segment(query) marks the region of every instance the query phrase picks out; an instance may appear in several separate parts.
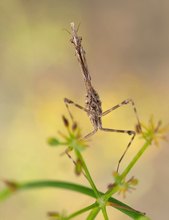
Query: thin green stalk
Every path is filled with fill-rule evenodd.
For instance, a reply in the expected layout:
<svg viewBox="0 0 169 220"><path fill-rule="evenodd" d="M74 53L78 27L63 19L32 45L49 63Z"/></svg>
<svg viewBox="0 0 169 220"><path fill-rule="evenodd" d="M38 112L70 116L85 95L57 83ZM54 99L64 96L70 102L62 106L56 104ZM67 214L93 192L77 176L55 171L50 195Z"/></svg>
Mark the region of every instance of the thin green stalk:
<svg viewBox="0 0 169 220"><path fill-rule="evenodd" d="M73 213L67 217L65 218L68 220L73 218L88 211L92 209L98 205L95 203L91 205L77 211Z"/></svg>
<svg viewBox="0 0 169 220"><path fill-rule="evenodd" d="M118 178L119 182L123 180L127 175L139 159L148 147L150 144L151 146L152 139L150 139L145 142L145 143L139 151L134 157L122 173ZM118 184L116 185L111 189L109 190L105 193L104 199L107 200L114 194L117 192L118 192L119 188Z"/></svg>
<svg viewBox="0 0 169 220"><path fill-rule="evenodd" d="M6 187L5 189L0 192L0 201L2 201L13 195L14 193L18 191L34 189L47 188L61 188L63 189L75 191L89 196L95 198L97 197L92 189L85 186L80 185L72 183L60 181L55 181L47 180L49 181L41 180L43 181L39 181L20 183L16 183L16 188L15 190L10 188L11 187ZM134 219L137 219L144 216L143 214L133 209L127 205L111 197L107 200L116 206L112 206L115 208ZM99 192L99 193L102 197L104 194L105 193Z"/></svg>
<svg viewBox="0 0 169 220"><path fill-rule="evenodd" d="M104 201L108 201L110 197L114 194L119 191L119 186L117 185L115 185L112 189L108 190L103 197Z"/></svg>
<svg viewBox="0 0 169 220"><path fill-rule="evenodd" d="M79 151L77 151L78 158L79 158L82 164L83 168L84 171L88 181L89 181L90 184L94 192L95 192L96 198L99 198L100 196L99 191L98 191L94 182L92 179L92 178L89 171L83 158L83 157Z"/></svg>
<svg viewBox="0 0 169 220"><path fill-rule="evenodd" d="M152 139L149 140L148 139L139 151L131 161L125 169L120 176L121 179L124 179L136 163L138 160L142 155L148 147L150 144L151 146Z"/></svg>
<svg viewBox="0 0 169 220"><path fill-rule="evenodd" d="M104 217L105 220L109 220L107 213L107 211L105 205L102 209L102 213Z"/></svg>
<svg viewBox="0 0 169 220"><path fill-rule="evenodd" d="M97 207L92 210L87 218L87 220L94 220L95 218L98 214L100 210L100 209L101 208Z"/></svg>

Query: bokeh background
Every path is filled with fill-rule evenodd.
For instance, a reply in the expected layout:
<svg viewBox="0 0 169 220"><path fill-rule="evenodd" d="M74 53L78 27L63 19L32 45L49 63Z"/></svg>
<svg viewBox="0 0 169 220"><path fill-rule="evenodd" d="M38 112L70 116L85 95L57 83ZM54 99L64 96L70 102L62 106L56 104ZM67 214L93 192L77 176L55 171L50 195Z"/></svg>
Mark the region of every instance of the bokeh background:
<svg viewBox="0 0 169 220"><path fill-rule="evenodd" d="M85 89L80 69L75 56L74 49L70 43L70 35L65 29L69 30L69 24L73 21L77 24L81 23L79 32L83 37L83 42L94 86L98 91L103 103L104 110L130 97L134 99L142 122L147 122L152 114L156 120L161 119L166 125L169 121L169 73L169 4L167 0L156 1L152 0L146 1L100 1L96 0L90 1L40 0L0 0L0 7L0 178L20 181L46 179L55 179L87 184L84 177L76 177L73 172L74 167L71 161L66 157L59 157L64 148L55 149L48 147L46 141L49 136L57 135L58 130L65 130L60 115L68 115L63 102L63 97L68 97L80 104L84 104ZM153 220L164 219L168 218L169 193L168 189L169 181L169 159L168 143L162 142L159 147L152 146L140 160L131 173L139 179L139 184L134 192L128 195L126 199L117 197L138 210L146 212ZM85 196L63 190L41 189L17 194L0 204L0 220L7 220L12 219L23 220L38 219L45 220L47 211L57 211L66 210L70 212L91 203L93 200ZM85 157L92 175L99 189L105 191L108 183L112 182L112 172L115 168L118 160L130 138L121 134L98 133L91 140L90 147L85 153ZM126 106L105 117L104 122L105 127L133 129L136 122L131 106ZM78 120L84 135L92 129L86 114L72 107L73 116ZM122 163L121 170L137 151L143 142L137 138ZM109 210L110 219L130 219L114 209ZM86 219L84 216L76 219ZM0 188L4 188L2 182ZM102 219L101 215L96 219Z"/></svg>

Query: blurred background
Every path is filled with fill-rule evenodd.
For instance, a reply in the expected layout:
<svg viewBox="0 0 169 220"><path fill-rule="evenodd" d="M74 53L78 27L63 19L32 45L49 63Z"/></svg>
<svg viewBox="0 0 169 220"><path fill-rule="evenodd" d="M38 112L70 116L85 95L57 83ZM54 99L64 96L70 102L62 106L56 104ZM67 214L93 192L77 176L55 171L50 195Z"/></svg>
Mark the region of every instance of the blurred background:
<svg viewBox="0 0 169 220"><path fill-rule="evenodd" d="M47 137L56 136L58 130L65 131L61 118L63 114L68 116L63 100L65 96L84 106L85 89L81 72L75 54L74 49L69 40L70 22L80 23L79 33L83 38L83 44L86 51L88 64L92 77L93 85L99 93L105 110L119 103L127 98L131 98L135 101L141 121L147 123L152 114L156 120L162 120L166 125L169 121L169 73L169 4L168 0L154 1L107 1L84 1L74 0L70 1L44 0L39 1L11 0L1 0L0 5L0 179L6 179L22 181L45 179L52 179L70 181L88 185L83 176L77 178L74 173L74 164L65 156L60 156L64 148L50 148L47 144ZM159 147L154 146L150 147L137 164L130 174L139 179L139 184L134 192L128 194L126 200L118 196L116 197L136 209L147 213L153 220L164 219L168 218L169 193L168 189L169 181L169 159L168 143L162 142ZM62 190L46 189L26 192L21 192L0 204L0 219L5 220L14 219L21 220L38 219L45 220L47 211L60 211L65 210L69 213L93 202L89 197ZM128 136L121 134L103 133L99 132L91 138L90 147L84 155L92 175L99 189L105 191L108 183L112 182L112 171L116 169L117 162L129 140ZM103 119L104 127L127 129L134 129L136 121L131 105L129 105L115 111ZM84 135L93 129L85 113L72 107L73 114L82 129ZM122 170L140 148L143 142L137 137L120 167ZM120 220L129 218L112 208L108 210L110 218ZM85 219L84 215L76 219ZM0 189L5 186L1 182ZM101 215L96 219L102 219Z"/></svg>

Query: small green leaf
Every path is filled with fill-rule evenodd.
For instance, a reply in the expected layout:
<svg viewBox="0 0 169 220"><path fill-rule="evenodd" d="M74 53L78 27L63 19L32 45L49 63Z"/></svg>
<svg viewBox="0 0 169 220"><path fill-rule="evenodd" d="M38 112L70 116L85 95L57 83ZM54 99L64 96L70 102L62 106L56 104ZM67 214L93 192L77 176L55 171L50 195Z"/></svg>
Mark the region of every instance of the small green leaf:
<svg viewBox="0 0 169 220"><path fill-rule="evenodd" d="M52 137L47 139L49 140L47 141L49 145L53 146L57 146L61 144L59 140L55 138Z"/></svg>

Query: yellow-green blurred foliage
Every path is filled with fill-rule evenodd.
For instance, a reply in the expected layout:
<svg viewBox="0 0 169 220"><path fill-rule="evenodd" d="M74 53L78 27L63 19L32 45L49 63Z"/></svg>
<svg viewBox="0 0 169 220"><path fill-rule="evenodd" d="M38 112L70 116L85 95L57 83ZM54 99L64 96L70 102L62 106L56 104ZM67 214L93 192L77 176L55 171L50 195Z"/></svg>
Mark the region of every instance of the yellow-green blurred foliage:
<svg viewBox="0 0 169 220"><path fill-rule="evenodd" d="M86 51L89 68L91 72L93 84L98 91L102 100L104 109L111 107L127 98L134 98L140 117L141 121L147 122L150 115L167 123L169 119L169 86L169 2L164 0L160 1L80 1L76 0L70 1L46 0L1 0L0 5L0 150L0 179L25 180L46 179L67 180L87 184L83 176L77 179L73 172L74 167L71 161L66 157L60 157L60 153L65 149L60 148L56 149L48 147L46 141L48 137L57 134L58 130L64 130L61 118L62 114L67 114L63 101L64 96L83 105L85 92L83 81L73 48L69 41L70 35L65 29L69 30L69 23L73 21L77 24L81 23L79 32L83 37L83 43ZM162 143L159 148L154 147L150 148L135 167L131 173L141 180L136 191L130 195L124 200L137 209L146 212L154 220L167 219L168 213L169 193L167 187L169 183L169 176L168 172L169 160L168 144ZM47 211L59 211L65 209L70 212L89 204L92 200L87 197L71 192L60 190L46 189L19 193L0 205L0 220L14 219L21 220L45 220ZM85 153L85 157L97 186L105 192L108 183L112 181L111 173L115 169L118 160L130 138L122 134L98 133L92 138L91 146ZM130 129L134 128L136 121L131 106L126 106L105 117L104 122L105 127ZM92 128L86 114L76 109L72 108L73 115L78 121L85 135ZM122 169L142 145L140 140L136 139L122 164ZM111 219L129 219L115 210L110 208ZM102 220L102 215L97 218Z"/></svg>

